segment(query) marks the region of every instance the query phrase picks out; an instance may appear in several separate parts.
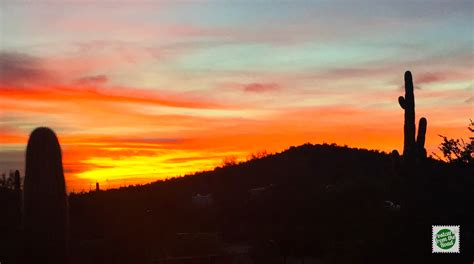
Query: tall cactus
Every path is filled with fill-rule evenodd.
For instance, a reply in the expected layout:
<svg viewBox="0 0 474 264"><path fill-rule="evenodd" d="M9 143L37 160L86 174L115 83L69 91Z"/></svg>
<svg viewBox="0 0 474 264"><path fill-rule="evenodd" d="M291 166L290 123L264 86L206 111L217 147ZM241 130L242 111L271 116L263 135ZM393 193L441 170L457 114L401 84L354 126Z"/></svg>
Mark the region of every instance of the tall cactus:
<svg viewBox="0 0 474 264"><path fill-rule="evenodd" d="M426 118L422 117L419 121L418 134L416 140L415 139L416 130L415 123L415 109L414 88L413 84L412 75L410 71L406 71L404 76L405 82L405 97L401 96L398 99L400 105L403 110L404 108L404 148L403 152L404 160L410 162L421 159L426 157L426 150L424 147L426 130L427 128L427 122Z"/></svg>
<svg viewBox="0 0 474 264"><path fill-rule="evenodd" d="M427 221L426 204L428 204L430 195L427 195L426 189L428 172L426 163L422 162L426 157L426 150L424 146L427 127L427 121L425 117L420 118L418 128L418 133L416 137L415 116L415 106L414 89L411 71L406 71L404 76L405 82L405 97L401 96L398 99L400 105L404 111L404 144L403 157L401 160L397 151L393 151L392 155L395 172L398 177L398 183L401 209L400 227L403 234L411 234L412 238L412 243L408 243L401 245L397 254L404 255L416 256L421 253L418 248L413 246L422 242L425 237L423 229L431 221Z"/></svg>
<svg viewBox="0 0 474 264"><path fill-rule="evenodd" d="M34 261L30 263L67 263L68 239L68 215L67 198L63 171L61 150L58 139L55 134L51 129L44 127L40 127L35 129L31 134L28 143L26 151L25 177L24 184L24 219L25 241L25 257L28 258L25 262Z"/></svg>

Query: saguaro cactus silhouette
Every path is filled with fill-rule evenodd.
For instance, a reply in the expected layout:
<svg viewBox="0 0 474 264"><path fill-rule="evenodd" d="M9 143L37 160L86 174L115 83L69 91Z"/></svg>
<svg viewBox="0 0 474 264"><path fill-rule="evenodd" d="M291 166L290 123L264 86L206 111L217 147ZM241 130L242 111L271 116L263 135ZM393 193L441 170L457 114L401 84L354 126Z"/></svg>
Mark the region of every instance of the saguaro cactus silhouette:
<svg viewBox="0 0 474 264"><path fill-rule="evenodd" d="M30 263L66 263L68 246L67 243L68 215L67 200L63 170L61 150L58 139L55 134L51 129L45 127L36 128L31 134L26 148L26 159L24 187L24 219L25 241L25 257L30 259L25 262L34 261Z"/></svg>
<svg viewBox="0 0 474 264"><path fill-rule="evenodd" d="M405 161L410 162L426 157L426 150L424 147L426 130L427 128L427 122L426 118L422 117L419 121L418 134L416 140L415 139L416 130L415 123L415 107L414 88L413 84L412 75L410 71L406 71L404 76L405 82L405 97L401 96L398 99L399 103L401 107L405 111L404 116L404 146L403 155Z"/></svg>
<svg viewBox="0 0 474 264"><path fill-rule="evenodd" d="M431 222L427 218L428 214L426 211L427 205L431 196L427 190L427 177L429 172L425 163L420 162L426 158L426 149L424 148L427 125L427 121L425 117L420 118L418 128L418 133L416 137L415 114L415 103L413 79L410 71L406 71L404 76L405 82L405 96L400 96L398 99L400 105L404 111L404 141L403 158L399 159L398 152L394 151L392 153L395 171L399 178L401 213L401 225L402 233L411 235L412 242L401 245L399 255L409 255L419 257L420 252L418 247L413 246L422 244L427 234L422 231L425 226Z"/></svg>

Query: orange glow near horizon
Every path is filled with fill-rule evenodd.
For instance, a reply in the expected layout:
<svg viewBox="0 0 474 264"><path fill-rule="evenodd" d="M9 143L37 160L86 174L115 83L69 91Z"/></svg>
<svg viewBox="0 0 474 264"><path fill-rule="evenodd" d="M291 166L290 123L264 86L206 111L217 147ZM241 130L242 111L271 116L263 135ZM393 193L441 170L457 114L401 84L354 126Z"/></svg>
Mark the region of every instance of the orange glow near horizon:
<svg viewBox="0 0 474 264"><path fill-rule="evenodd" d="M2 46L0 52L0 173L24 168L24 153L29 134L38 126L47 126L55 131L61 144L68 191L86 191L98 181L103 189L132 184L141 184L215 168L229 155L242 162L252 153L265 150L274 153L306 143L332 143L389 152L403 147L403 112L396 99L403 94L403 74L407 69L413 73L416 103L416 118L426 117L428 121L426 143L427 153L435 153L442 140L438 135L467 139L469 119L473 118L474 65L471 3L419 3L412 5L390 1L367 7L367 3L354 4L349 10L343 5L317 1L299 2L276 1L245 4L241 1L172 3L167 1L90 1L86 5L64 0L53 4L25 4L20 1L6 1L2 6Z"/></svg>
<svg viewBox="0 0 474 264"><path fill-rule="evenodd" d="M249 154L264 150L270 153L280 152L293 145L300 145L306 143L335 143L354 147L383 150L389 153L393 148L401 151L402 141L403 113L401 109L381 111L372 114L372 119L362 123L365 116L370 115L369 111L347 107L324 107L313 109L287 110L272 117L271 122L259 122L247 124L239 119L221 123L210 120L216 127L212 130L201 127L186 134L175 134L178 138L152 138L148 132L133 137L126 133L128 137L106 128L105 133L91 134L86 131L79 133L63 132L56 130L63 149L63 160L68 187L68 191L87 191L96 181L100 183L102 189L114 188L132 184L142 184L169 178L182 176L205 170L209 170L221 165L224 157L233 156L243 162ZM437 146L441 140L437 135L441 134L453 137L467 135L465 127L451 127L428 123L427 148L429 153L437 151ZM14 131L4 131L1 138L4 146L25 146L27 135ZM116 122L133 123L145 120L151 121L153 118L137 114L120 120L117 113L108 113L111 119L117 118ZM86 111L71 112L65 111L61 115L74 116L75 122L87 122L84 120L95 116L87 116ZM354 122L349 127L333 120L348 118ZM183 122L194 124L193 118L185 117ZM394 120L389 125L384 120ZM56 106L50 101L50 107ZM90 106L89 101L84 104ZM162 121L166 124L169 120ZM6 97L2 97L3 103Z"/></svg>
<svg viewBox="0 0 474 264"><path fill-rule="evenodd" d="M26 144L28 133L36 126L52 123L62 145L64 166L69 191L86 191L96 182L100 182L102 190L126 185L148 183L153 181L182 176L205 170L210 170L221 164L225 157L233 156L243 162L249 154L264 150L270 153L280 152L291 146L307 143L334 143L354 147L383 150L389 153L393 148L401 151L402 141L403 113L394 102L392 106L375 110L370 108L359 108L347 105L261 109L257 106L220 104L210 101L196 101L172 94L159 99L154 93L135 89L103 90L99 92L95 89L79 87L60 87L45 89L0 89L0 103L9 107L9 111L21 113L26 122L35 125L22 128L3 126L0 144L22 151ZM421 107L417 110L428 118L427 153L436 152L440 141L438 134L455 137L468 135L465 126L452 126L449 119L458 113L469 116L470 107L457 106L442 111L437 108ZM386 96L376 95L380 101L387 101L396 94L388 92ZM49 117L50 121L34 122L37 116Z"/></svg>

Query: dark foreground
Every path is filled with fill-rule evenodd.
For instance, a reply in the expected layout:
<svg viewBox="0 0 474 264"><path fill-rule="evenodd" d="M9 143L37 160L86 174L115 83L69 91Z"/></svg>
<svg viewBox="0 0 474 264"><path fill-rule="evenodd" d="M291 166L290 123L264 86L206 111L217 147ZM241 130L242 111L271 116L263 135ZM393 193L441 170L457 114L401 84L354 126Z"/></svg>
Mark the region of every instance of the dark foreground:
<svg viewBox="0 0 474 264"><path fill-rule="evenodd" d="M474 261L473 205L474 177L472 166L449 164L429 159L420 164L407 176L399 173L390 154L330 145L314 145L306 144L280 153L194 175L141 186L69 195L69 212L70 232L69 263L333 263L440 263L444 261ZM22 234L18 195L10 189L0 189L1 213L0 263L18 263L22 256ZM431 225L461 225L461 254L431 254Z"/></svg>

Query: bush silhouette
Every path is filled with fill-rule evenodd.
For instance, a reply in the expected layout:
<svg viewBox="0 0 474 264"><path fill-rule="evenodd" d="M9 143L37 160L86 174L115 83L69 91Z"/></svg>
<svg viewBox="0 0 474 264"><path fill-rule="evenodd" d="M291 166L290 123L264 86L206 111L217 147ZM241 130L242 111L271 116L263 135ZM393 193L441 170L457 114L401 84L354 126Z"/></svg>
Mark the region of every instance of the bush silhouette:
<svg viewBox="0 0 474 264"><path fill-rule="evenodd" d="M68 215L67 200L63 170L61 150L58 139L55 134L51 129L44 127L40 127L35 129L31 134L28 143L26 153L26 158L24 188L24 213L25 251L24 256L37 263L66 263L67 253L67 241Z"/></svg>
<svg viewBox="0 0 474 264"><path fill-rule="evenodd" d="M21 182L20 173L17 169L14 174L14 190L18 192L20 191L21 187Z"/></svg>

